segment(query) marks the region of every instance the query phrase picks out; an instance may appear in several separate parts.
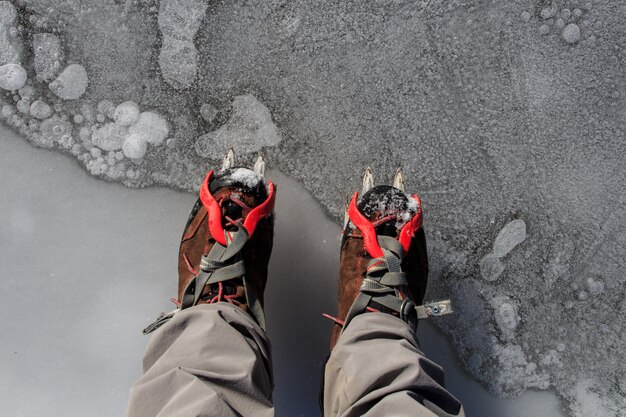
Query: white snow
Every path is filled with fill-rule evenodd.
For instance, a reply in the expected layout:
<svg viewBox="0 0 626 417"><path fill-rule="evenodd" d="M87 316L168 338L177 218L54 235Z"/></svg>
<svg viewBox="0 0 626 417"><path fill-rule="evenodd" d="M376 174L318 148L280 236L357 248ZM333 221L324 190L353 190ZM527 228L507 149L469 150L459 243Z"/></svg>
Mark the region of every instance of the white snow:
<svg viewBox="0 0 626 417"><path fill-rule="evenodd" d="M245 168L236 168L231 171L230 176L233 180L241 183L246 186L250 188L255 188L264 179L261 175L249 169Z"/></svg>

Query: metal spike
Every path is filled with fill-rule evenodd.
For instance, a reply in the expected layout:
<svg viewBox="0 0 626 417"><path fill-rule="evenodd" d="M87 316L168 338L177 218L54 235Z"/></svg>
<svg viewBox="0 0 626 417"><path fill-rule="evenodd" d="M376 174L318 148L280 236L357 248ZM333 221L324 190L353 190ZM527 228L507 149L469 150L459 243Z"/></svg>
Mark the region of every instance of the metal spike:
<svg viewBox="0 0 626 417"><path fill-rule="evenodd" d="M368 191L374 187L374 177L372 171L370 167L368 167L365 172L363 177L361 195L365 194Z"/></svg>
<svg viewBox="0 0 626 417"><path fill-rule="evenodd" d="M253 170L257 173L263 177L265 176L265 163L264 159L262 155L259 155L254 165Z"/></svg>
<svg viewBox="0 0 626 417"><path fill-rule="evenodd" d="M405 190L403 173L401 168L397 168L394 178L393 187L394 187L404 192Z"/></svg>
<svg viewBox="0 0 626 417"><path fill-rule="evenodd" d="M224 170L229 169L234 167L234 161L235 157L233 148L230 148L227 154L224 158L223 161L222 170Z"/></svg>

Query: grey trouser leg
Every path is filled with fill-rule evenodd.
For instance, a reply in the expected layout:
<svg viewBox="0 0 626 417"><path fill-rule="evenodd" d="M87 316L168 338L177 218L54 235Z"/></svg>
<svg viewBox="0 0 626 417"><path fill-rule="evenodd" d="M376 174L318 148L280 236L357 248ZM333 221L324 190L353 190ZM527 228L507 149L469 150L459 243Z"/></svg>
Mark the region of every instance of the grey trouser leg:
<svg viewBox="0 0 626 417"><path fill-rule="evenodd" d="M464 416L464 411L460 403L443 387L444 381L443 370L433 362L426 358L421 351L415 334L405 322L391 315L383 313L365 313L354 318L339 339L331 354L325 369L324 404L325 416L355 417L360 416L392 416L397 417L408 416L417 417L436 416Z"/></svg>
<svg viewBox="0 0 626 417"><path fill-rule="evenodd" d="M199 305L179 312L168 322L153 333L144 356L144 374L131 390L127 416L134 417L172 416L179 417L216 416L275 416L272 400L273 376L269 341L265 333L249 315L239 308L227 303L216 303L208 305Z"/></svg>

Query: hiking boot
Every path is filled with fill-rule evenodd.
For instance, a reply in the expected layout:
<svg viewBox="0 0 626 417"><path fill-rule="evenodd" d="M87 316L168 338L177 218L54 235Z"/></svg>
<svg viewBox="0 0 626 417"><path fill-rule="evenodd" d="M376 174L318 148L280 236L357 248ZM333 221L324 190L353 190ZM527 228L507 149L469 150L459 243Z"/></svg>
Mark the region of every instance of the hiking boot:
<svg viewBox="0 0 626 417"><path fill-rule="evenodd" d="M340 334L356 315L371 312L392 314L416 328L418 319L433 315L446 314L451 311L447 301L421 307L426 289L428 276L428 264L426 242L424 234L421 201L417 195L405 195L402 172L398 169L394 181L394 186L382 185L373 187L373 176L368 167L363 180L362 194L355 193L347 208L340 254L340 266L338 292L338 317L325 316L334 320L336 324L331 335L331 351Z"/></svg>
<svg viewBox="0 0 626 417"><path fill-rule="evenodd" d="M148 333L156 329L178 311L200 304L226 302L236 305L249 312L261 327L265 329L265 319L263 311L263 296L267 278L267 269L273 245L273 211L275 199L275 186L271 181L266 183L264 179L265 164L260 156L253 170L245 168L234 168L234 154L231 149L224 160L223 169L216 173L210 170L200 188L199 198L192 209L181 239L178 267L179 276L177 304L178 308L168 315L164 315L143 332Z"/></svg>

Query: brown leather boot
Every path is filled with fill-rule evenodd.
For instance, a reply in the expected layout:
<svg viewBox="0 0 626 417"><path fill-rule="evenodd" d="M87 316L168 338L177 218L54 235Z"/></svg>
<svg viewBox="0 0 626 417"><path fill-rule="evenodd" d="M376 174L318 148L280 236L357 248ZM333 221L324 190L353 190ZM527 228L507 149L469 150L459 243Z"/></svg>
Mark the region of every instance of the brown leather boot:
<svg viewBox="0 0 626 417"><path fill-rule="evenodd" d="M275 199L275 186L271 181L266 183L263 177L264 163L261 157L255 165L255 170L232 167L234 157L231 151L225 160L223 169L217 173L210 171L200 189L200 197L192 209L181 239L178 264L179 278L177 304L180 308L167 315L163 315L143 332L148 333L156 329L178 311L199 304L226 302L236 305L249 312L261 326L265 328L265 318L263 312L263 295L267 279L267 269L273 245L273 211Z"/></svg>
<svg viewBox="0 0 626 417"><path fill-rule="evenodd" d="M449 309L448 301L421 306L427 286L428 266L426 242L422 224L422 203L417 195L410 197L405 194L401 170L397 172L393 187L384 185L373 187L373 177L368 169L364 177L362 197L355 193L346 211L346 219L340 253L340 266L338 292L338 317L329 317L336 322L331 335L331 351L342 331L356 315L368 312L388 313L400 318L416 328L418 318L448 313L440 310Z"/></svg>

